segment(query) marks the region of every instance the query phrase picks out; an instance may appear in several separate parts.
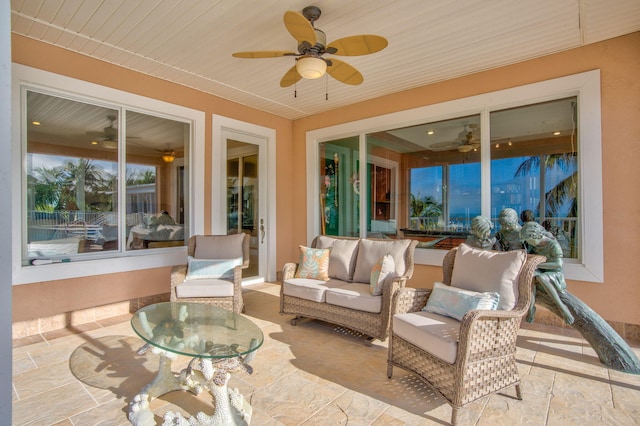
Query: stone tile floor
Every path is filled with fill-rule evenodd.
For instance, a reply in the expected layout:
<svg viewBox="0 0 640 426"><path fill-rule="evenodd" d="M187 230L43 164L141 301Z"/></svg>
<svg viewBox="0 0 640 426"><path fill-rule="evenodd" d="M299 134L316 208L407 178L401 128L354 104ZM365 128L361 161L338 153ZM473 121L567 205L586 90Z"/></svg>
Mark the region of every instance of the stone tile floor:
<svg viewBox="0 0 640 426"><path fill-rule="evenodd" d="M235 373L230 382L230 387L237 387L253 407L252 425L447 425L451 414L451 408L418 379L396 367L392 380L386 377L386 342L376 342L370 347L365 346L363 338L348 330L318 321L300 321L296 327L289 325L290 316L279 315L279 285L267 283L245 288L246 315L261 327L266 339L253 362L254 374ZM152 379L158 366L157 356L149 352L137 356L136 351L142 344L129 325L129 315L65 330L15 340L13 352L13 425L128 425L127 415L129 399ZM590 346L579 335L553 328L536 326L521 330L518 346L518 360L522 379L523 401L516 401L514 388L482 399L462 409L458 416L459 424L499 425L629 425L640 424L640 376L613 371L602 366ZM211 412L210 396L206 393L196 396L186 392L173 392L151 402L158 424L162 423L161 415L168 409L184 413ZM182 369L188 360L180 358L173 366Z"/></svg>

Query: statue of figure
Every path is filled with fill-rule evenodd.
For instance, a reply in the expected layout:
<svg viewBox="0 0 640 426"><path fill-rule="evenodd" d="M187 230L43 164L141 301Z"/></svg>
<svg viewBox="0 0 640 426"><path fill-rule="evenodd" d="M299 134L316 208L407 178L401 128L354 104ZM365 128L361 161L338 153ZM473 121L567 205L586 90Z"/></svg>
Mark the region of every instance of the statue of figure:
<svg viewBox="0 0 640 426"><path fill-rule="evenodd" d="M560 299L558 293L564 293L566 289L566 284L563 272L563 251L558 241L537 222L526 222L522 227L520 231L520 236L529 246L532 250L534 254L538 254L546 257L546 261L539 264L534 276L536 286L532 287L532 299L527 319L528 322L533 322L535 311L535 298L536 288L539 286L549 295L557 306L567 324L573 324L574 318L566 306Z"/></svg>
<svg viewBox="0 0 640 426"><path fill-rule="evenodd" d="M489 250L493 248L496 241L495 237L490 236L493 228L493 225L490 220L483 216L475 216L471 222L471 233L467 238L466 243L471 246L476 248Z"/></svg>
<svg viewBox="0 0 640 426"><path fill-rule="evenodd" d="M520 217L521 220L523 224L528 222L535 221L535 215L533 211L531 210L525 210L521 212Z"/></svg>
<svg viewBox="0 0 640 426"><path fill-rule="evenodd" d="M507 251L521 249L524 247L520 237L520 231L521 227L519 223L517 212L511 208L505 208L500 213L498 219L501 226L500 230L496 234L496 242L495 249L502 251Z"/></svg>

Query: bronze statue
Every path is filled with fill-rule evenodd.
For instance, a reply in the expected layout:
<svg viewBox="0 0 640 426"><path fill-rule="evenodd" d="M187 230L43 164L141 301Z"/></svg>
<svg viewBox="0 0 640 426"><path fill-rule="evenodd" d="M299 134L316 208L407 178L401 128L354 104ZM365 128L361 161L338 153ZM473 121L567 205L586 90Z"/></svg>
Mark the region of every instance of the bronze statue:
<svg viewBox="0 0 640 426"><path fill-rule="evenodd" d="M489 250L493 248L496 241L495 237L491 236L491 232L493 228L493 225L490 220L483 216L475 216L471 222L471 233L467 238L466 243L471 246L476 248Z"/></svg>
<svg viewBox="0 0 640 426"><path fill-rule="evenodd" d="M500 213L498 219L501 226L500 230L495 234L496 240L495 249L501 251L507 251L520 249L524 248L520 235L521 226L520 226L517 212L511 208L505 208Z"/></svg>
<svg viewBox="0 0 640 426"><path fill-rule="evenodd" d="M535 215L533 211L531 210L525 210L521 212L520 217L521 220L523 224L528 222L535 221Z"/></svg>
<svg viewBox="0 0 640 426"><path fill-rule="evenodd" d="M538 285L548 294L556 305L566 323L571 325L574 321L574 317L560 298L559 293L564 293L566 289L566 284L563 271L563 251L558 241L537 222L526 222L522 227L520 231L520 236L531 248L534 254L538 254L546 257L546 261L538 265L538 268L535 274L535 281L536 285L532 289L532 300L527 318L527 322L533 322L535 311L535 295Z"/></svg>

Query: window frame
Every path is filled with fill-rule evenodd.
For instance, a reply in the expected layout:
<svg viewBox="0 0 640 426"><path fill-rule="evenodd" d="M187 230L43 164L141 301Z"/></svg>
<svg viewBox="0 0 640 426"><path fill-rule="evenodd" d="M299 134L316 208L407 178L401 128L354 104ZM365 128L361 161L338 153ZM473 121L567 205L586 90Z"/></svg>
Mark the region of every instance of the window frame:
<svg viewBox="0 0 640 426"><path fill-rule="evenodd" d="M22 266L23 231L25 226L24 209L26 205L25 197L26 141L26 103L23 98L23 89L32 89L50 94L92 103L142 112L190 123L189 169L188 174L190 183L188 191L190 234L202 233L204 229L204 185L194 185L193 182L204 182L204 154L205 116L204 112L139 95L14 63L12 68L12 168L13 177L12 184L12 281L14 285L138 270L176 265L186 263L186 246L168 250L154 250L113 252L113 256L46 265ZM119 167L124 168L121 157Z"/></svg>
<svg viewBox="0 0 640 426"><path fill-rule="evenodd" d="M564 272L567 279L604 283L603 239L602 171L600 69L581 73L440 103L378 116L306 132L307 204L307 238L310 242L320 231L319 225L318 144L341 138L359 136L360 146L360 164L366 164L366 135L370 133L480 113L481 121L481 212L487 217L490 213L490 144L484 142L490 140L490 113L494 111L575 96L578 104L578 136L579 204L580 218L578 228L580 235L579 260L567 259L564 264ZM417 264L441 266L446 250L416 249L415 260ZM366 183L366 176L361 168L360 181Z"/></svg>

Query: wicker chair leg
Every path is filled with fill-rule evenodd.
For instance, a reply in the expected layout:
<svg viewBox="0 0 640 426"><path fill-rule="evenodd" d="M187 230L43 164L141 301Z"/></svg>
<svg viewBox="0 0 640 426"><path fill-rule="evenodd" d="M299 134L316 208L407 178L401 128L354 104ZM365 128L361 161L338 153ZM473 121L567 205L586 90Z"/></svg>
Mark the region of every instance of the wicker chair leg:
<svg viewBox="0 0 640 426"><path fill-rule="evenodd" d="M291 319L290 323L292 326L296 326L298 321L301 319L302 319L305 317L297 316L292 319Z"/></svg>
<svg viewBox="0 0 640 426"><path fill-rule="evenodd" d="M516 395L518 400L522 400L522 394L520 384L516 384L515 386L516 390Z"/></svg>
<svg viewBox="0 0 640 426"><path fill-rule="evenodd" d="M451 421L451 425L454 426L456 425L457 421L458 408L454 406L452 406L452 412Z"/></svg>
<svg viewBox="0 0 640 426"><path fill-rule="evenodd" d="M392 377L393 369L393 365L390 363L388 363L387 371L387 375L390 380Z"/></svg>

